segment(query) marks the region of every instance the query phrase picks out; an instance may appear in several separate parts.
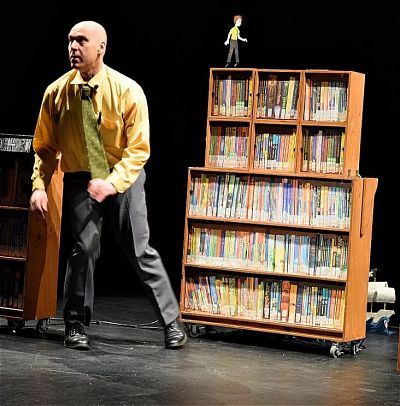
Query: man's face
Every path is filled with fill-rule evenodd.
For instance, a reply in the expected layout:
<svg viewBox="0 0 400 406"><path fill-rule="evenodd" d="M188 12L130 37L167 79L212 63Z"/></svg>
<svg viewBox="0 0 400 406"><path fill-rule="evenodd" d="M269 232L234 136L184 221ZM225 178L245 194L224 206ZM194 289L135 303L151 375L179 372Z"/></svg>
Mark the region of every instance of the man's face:
<svg viewBox="0 0 400 406"><path fill-rule="evenodd" d="M69 58L71 67L83 72L89 72L98 62L102 47L100 42L94 32L82 26L78 25L72 28L68 36L69 42L68 46Z"/></svg>
<svg viewBox="0 0 400 406"><path fill-rule="evenodd" d="M242 22L242 18L241 20L240 18L236 20L236 26L241 26Z"/></svg>

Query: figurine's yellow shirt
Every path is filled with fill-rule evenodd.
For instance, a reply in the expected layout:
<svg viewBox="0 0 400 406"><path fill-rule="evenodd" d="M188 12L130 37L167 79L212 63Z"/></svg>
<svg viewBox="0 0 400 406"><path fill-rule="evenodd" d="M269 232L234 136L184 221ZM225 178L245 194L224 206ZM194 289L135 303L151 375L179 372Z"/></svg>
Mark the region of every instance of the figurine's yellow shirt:
<svg viewBox="0 0 400 406"><path fill-rule="evenodd" d="M231 40L237 40L240 33L239 28L236 26L235 26L230 30L231 36Z"/></svg>

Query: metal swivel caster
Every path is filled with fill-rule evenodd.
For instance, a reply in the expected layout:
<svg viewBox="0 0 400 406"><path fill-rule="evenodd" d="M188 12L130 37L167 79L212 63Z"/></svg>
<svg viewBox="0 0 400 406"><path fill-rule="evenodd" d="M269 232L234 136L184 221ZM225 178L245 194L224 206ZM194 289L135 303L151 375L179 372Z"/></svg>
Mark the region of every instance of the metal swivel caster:
<svg viewBox="0 0 400 406"><path fill-rule="evenodd" d="M336 344L332 344L331 348L330 349L330 354L333 358L337 358L342 355L343 355L342 347L340 345Z"/></svg>
<svg viewBox="0 0 400 406"><path fill-rule="evenodd" d="M7 323L9 328L13 334L17 334L25 325L25 321L23 320L8 319Z"/></svg>
<svg viewBox="0 0 400 406"><path fill-rule="evenodd" d="M39 334L44 334L46 333L48 329L49 319L39 319L36 325L36 332Z"/></svg>

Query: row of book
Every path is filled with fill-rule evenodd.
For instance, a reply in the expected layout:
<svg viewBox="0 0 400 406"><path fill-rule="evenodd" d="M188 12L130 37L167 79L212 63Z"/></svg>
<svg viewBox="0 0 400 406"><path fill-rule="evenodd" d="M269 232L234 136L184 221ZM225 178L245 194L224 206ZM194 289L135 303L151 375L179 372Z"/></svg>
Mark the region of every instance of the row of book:
<svg viewBox="0 0 400 406"><path fill-rule="evenodd" d="M347 120L347 105L348 101L347 90L347 82L342 80L314 80L308 77L306 81L304 114L304 120L316 121L343 122ZM299 78L291 75L288 80L281 80L274 74L269 74L267 79L260 79L259 83L256 114L257 118L292 119L297 119L298 113L299 85ZM231 116L236 117L241 116L246 117L251 114L252 92L252 86L253 82L251 78L235 79L230 76L223 78L214 76L211 106L211 114L215 116Z"/></svg>
<svg viewBox="0 0 400 406"><path fill-rule="evenodd" d="M10 136L7 134L0 133L0 152L10 152L29 153L31 152L32 140L32 136L24 136L16 135Z"/></svg>
<svg viewBox="0 0 400 406"><path fill-rule="evenodd" d="M350 224L351 202L351 184L328 181L312 181L300 179L282 178L276 178L264 176L238 175L231 173L223 174L203 173L199 175L192 173L189 215L244 219L315 226L341 228L348 229Z"/></svg>
<svg viewBox="0 0 400 406"><path fill-rule="evenodd" d="M344 158L345 134L343 131L336 129L319 130L318 132L305 129L305 135L303 138L303 149L302 170L306 171L322 173L334 173L343 174Z"/></svg>
<svg viewBox="0 0 400 406"><path fill-rule="evenodd" d="M348 250L348 237L335 234L271 234L266 232L229 229L223 229L215 227L205 227L191 226L189 230L189 236L187 256L187 262L191 264L256 270L266 272L296 274L346 280L347 276Z"/></svg>
<svg viewBox="0 0 400 406"><path fill-rule="evenodd" d="M345 295L344 289L340 287L321 285L313 283L293 282L286 280L277 280L254 277L235 277L231 276L198 274L192 276L188 276L185 282L185 292L184 301L185 309L194 311L262 321L266 320L276 322L288 323L339 329L343 326Z"/></svg>
<svg viewBox="0 0 400 406"><path fill-rule="evenodd" d="M233 79L230 75L226 78L220 78L216 76L213 83L211 110L211 114L215 116L247 117L251 114L252 108L252 90L253 82L251 78Z"/></svg>
<svg viewBox="0 0 400 406"><path fill-rule="evenodd" d="M278 80L277 75L273 74L269 74L267 79L260 79L259 83L257 107L257 118L264 118L289 119L296 119L298 114L299 82L299 77L290 76L289 80Z"/></svg>
<svg viewBox="0 0 400 406"><path fill-rule="evenodd" d="M229 167L246 168L248 164L248 150L249 128L245 126L211 126L210 131L209 162L210 166L225 167Z"/></svg>
<svg viewBox="0 0 400 406"><path fill-rule="evenodd" d="M254 150L255 150L254 157L254 161L253 165L254 169L265 169L290 171L294 170L295 160L296 136L296 132L294 131L290 134L260 133L256 134Z"/></svg>
<svg viewBox="0 0 400 406"><path fill-rule="evenodd" d="M316 130L305 128L303 136L302 171L307 171L321 173L331 173L342 174L344 169L345 132L339 129L333 129ZM248 164L248 140L249 132L247 127L233 127L211 126L209 154L209 165L219 167L246 168ZM291 133L257 133L255 139L253 169L263 169L293 171L295 166L296 133L294 129Z"/></svg>
<svg viewBox="0 0 400 406"><path fill-rule="evenodd" d="M20 264L16 263L8 266L3 263L0 267L0 307L16 308L23 309L23 296L24 274L23 268L24 264Z"/></svg>
<svg viewBox="0 0 400 406"><path fill-rule="evenodd" d="M27 249L27 213L19 211L20 212L14 212L10 215L8 211L0 211L0 255L12 257L26 257Z"/></svg>
<svg viewBox="0 0 400 406"><path fill-rule="evenodd" d="M28 159L24 162L16 160L9 155L0 155L0 205L11 206L16 206L27 207L29 199L31 194L32 188L31 176L32 172L32 158Z"/></svg>
<svg viewBox="0 0 400 406"><path fill-rule="evenodd" d="M347 118L347 104L348 100L347 93L347 84L343 81L327 81L315 80L308 78L306 81L304 113L304 120L319 121L344 122Z"/></svg>

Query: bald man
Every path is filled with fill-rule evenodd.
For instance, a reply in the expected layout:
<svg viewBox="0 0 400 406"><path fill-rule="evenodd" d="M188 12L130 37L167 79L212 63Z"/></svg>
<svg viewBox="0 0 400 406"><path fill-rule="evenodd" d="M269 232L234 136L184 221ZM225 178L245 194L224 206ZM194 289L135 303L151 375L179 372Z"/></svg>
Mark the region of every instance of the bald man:
<svg viewBox="0 0 400 406"><path fill-rule="evenodd" d="M89 326L93 310L95 263L100 254L100 243L103 221L107 221L115 239L121 247L132 269L137 272L148 292L165 330L165 347L173 349L182 347L188 338L179 320L179 307L159 253L149 245L149 231L144 187L145 179L144 166L150 155L148 110L146 98L141 87L133 80L112 69L103 63L107 42L107 35L104 27L93 21L83 21L73 27L68 36L68 48L71 70L49 85L45 91L36 126L33 143L35 158L32 177L33 189L30 204L32 210L37 210L46 218L48 201L46 190L55 168L57 156L61 153L61 168L64 173L64 208L71 220L73 248L68 260L64 288L64 295L65 347L80 350L90 349L90 342L83 326ZM92 141L86 140L82 117L83 99L88 100L99 127L92 132L101 140L98 155L103 156L104 175L98 176L88 144Z"/></svg>

